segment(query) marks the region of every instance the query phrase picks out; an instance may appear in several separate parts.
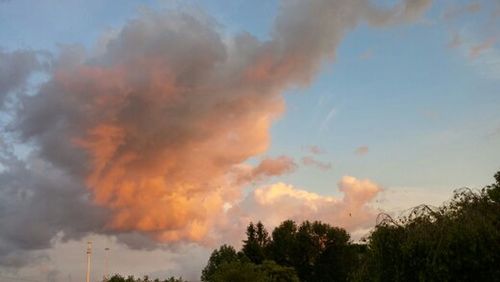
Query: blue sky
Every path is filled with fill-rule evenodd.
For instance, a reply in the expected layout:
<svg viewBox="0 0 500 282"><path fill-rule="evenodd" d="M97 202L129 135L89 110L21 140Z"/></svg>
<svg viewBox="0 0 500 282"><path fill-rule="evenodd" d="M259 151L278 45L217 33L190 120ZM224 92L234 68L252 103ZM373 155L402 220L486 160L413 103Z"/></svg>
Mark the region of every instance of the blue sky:
<svg viewBox="0 0 500 282"><path fill-rule="evenodd" d="M479 188L491 183L493 174L500 168L500 2L491 0L473 1L435 1L424 16L414 22L379 28L362 24L344 35L333 60L324 63L310 85L288 89L285 94L286 110L272 125L270 149L263 155L249 159L248 163L255 164L265 156L290 156L299 166L295 172L270 179L266 183L282 182L323 195L341 195L336 185L346 175L372 180L385 189L375 207L394 212L423 202L437 204L451 197L453 190L464 186ZM214 0L160 1L101 1L51 0L41 1L11 0L0 2L0 47L7 51L23 49L46 50L56 55L62 45L81 44L92 53L100 38L117 31L130 19L136 17L142 10L185 9L209 15L217 21L220 32L226 37L246 31L263 40L269 39L274 20L279 9L279 1L218 1ZM158 257L158 265L152 264L147 268L133 267L135 273L154 273L164 269L160 263L167 262L177 266L166 269L176 274L189 259L171 250L157 250L153 253L129 250L104 235L94 235L102 242L108 242L125 254L133 254L137 258ZM81 242L58 243L50 252L54 262L47 267L70 269L66 273L79 273L78 261L73 256L71 263L64 261L64 253L78 254ZM303 164L303 157L310 157L330 167L325 169ZM196 262L203 263L208 251L197 246L190 250L197 253ZM135 266L134 260L123 261L122 270ZM24 155L29 147L18 145L18 155ZM388 7L397 1L371 1ZM310 149L311 145L320 148L322 153L314 154ZM26 278L39 270L27 271Z"/></svg>

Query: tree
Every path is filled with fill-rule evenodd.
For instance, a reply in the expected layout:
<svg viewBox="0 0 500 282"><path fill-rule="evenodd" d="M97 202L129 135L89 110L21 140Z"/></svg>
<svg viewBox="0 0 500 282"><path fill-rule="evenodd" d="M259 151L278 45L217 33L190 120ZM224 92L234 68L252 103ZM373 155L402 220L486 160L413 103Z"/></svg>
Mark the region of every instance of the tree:
<svg viewBox="0 0 500 282"><path fill-rule="evenodd" d="M266 260L259 266L266 275L268 281L273 282L299 282L299 279L294 268L282 266L271 260Z"/></svg>
<svg viewBox="0 0 500 282"><path fill-rule="evenodd" d="M147 276L144 276L144 278L134 278L134 276L129 276L126 278L118 274L114 275L108 279L105 279L102 281L107 282L188 282L180 278L170 277L170 278L163 280L158 279L152 280Z"/></svg>
<svg viewBox="0 0 500 282"><path fill-rule="evenodd" d="M297 252L294 266L299 276L302 281L331 281L346 280L349 271L348 264L344 264L344 259L347 259L347 247L349 243L350 236L344 229L333 227L328 224L317 221L313 222L305 221L300 226L296 235L296 248ZM339 258L344 255L346 257Z"/></svg>
<svg viewBox="0 0 500 282"><path fill-rule="evenodd" d="M251 222L247 228L246 235L247 235L247 239L243 241L242 251L253 263L260 264L265 260L266 256L266 251L268 247L269 240L269 236L263 224L260 221L255 225Z"/></svg>
<svg viewBox="0 0 500 282"><path fill-rule="evenodd" d="M361 274L357 277L361 280L369 279L373 281L497 281L500 276L500 213L500 203L497 199L500 173L496 173L495 177L496 183L486 187L480 191L476 192L466 188L455 191L453 198L450 202L438 208L434 208L424 205L414 208L407 216L397 219L387 216L376 226L369 239L368 250L368 255Z"/></svg>
<svg viewBox="0 0 500 282"><path fill-rule="evenodd" d="M311 236L313 241L313 245L316 250L317 254L314 260L311 277L310 281L345 281L349 280L351 272L357 267L359 263L356 259L358 248L350 243L350 235L343 229L319 222L314 222L312 226L312 232Z"/></svg>
<svg viewBox="0 0 500 282"><path fill-rule="evenodd" d="M259 221L256 225L256 237L258 245L263 249L265 249L268 245L270 241L269 235L267 231L261 221Z"/></svg>
<svg viewBox="0 0 500 282"><path fill-rule="evenodd" d="M296 240L297 226L295 222L291 220L286 220L273 230L272 235L272 239L269 245L269 257L276 262L281 265L288 266L295 266L296 246Z"/></svg>
<svg viewBox="0 0 500 282"><path fill-rule="evenodd" d="M266 277L265 274L258 270L258 266L255 264L250 262L232 261L234 262L226 263L222 264L214 273L211 277L209 281L214 282L245 282L262 281L266 281Z"/></svg>
<svg viewBox="0 0 500 282"><path fill-rule="evenodd" d="M210 281L215 282L256 282L254 281L263 282L298 282L299 280L293 268L281 266L272 261L265 260L262 264L258 265L249 261L246 262L242 261L237 261L223 264L213 275Z"/></svg>
<svg viewBox="0 0 500 282"><path fill-rule="evenodd" d="M214 281L212 277L218 270L220 268L227 264L241 261L241 255L238 255L233 247L228 245L223 245L217 250L213 251L205 268L202 271L201 281Z"/></svg>
<svg viewBox="0 0 500 282"><path fill-rule="evenodd" d="M497 203L500 203L500 171L496 173L494 177L496 181L497 182L493 184L486 187L486 192L491 200Z"/></svg>

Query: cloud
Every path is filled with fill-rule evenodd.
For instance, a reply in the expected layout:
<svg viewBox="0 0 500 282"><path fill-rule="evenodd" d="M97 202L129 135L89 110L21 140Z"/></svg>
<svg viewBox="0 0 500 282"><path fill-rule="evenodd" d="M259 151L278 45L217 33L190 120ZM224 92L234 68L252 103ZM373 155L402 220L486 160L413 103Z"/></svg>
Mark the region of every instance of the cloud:
<svg viewBox="0 0 500 282"><path fill-rule="evenodd" d="M490 139L490 138L494 138L500 136L500 126L496 126L498 127L495 127L489 130L489 131L485 136L485 138Z"/></svg>
<svg viewBox="0 0 500 282"><path fill-rule="evenodd" d="M500 18L500 4L497 2L491 15L492 19L494 20L498 18Z"/></svg>
<svg viewBox="0 0 500 282"><path fill-rule="evenodd" d="M493 47L496 41L496 39L495 37L491 37L480 43L470 47L469 52L469 57L471 58L475 58L479 56L484 52L485 52Z"/></svg>
<svg viewBox="0 0 500 282"><path fill-rule="evenodd" d="M307 166L313 166L322 170L327 170L331 169L332 166L331 163L327 162L323 162L315 159L314 158L309 156L306 156L302 158L302 164L306 165Z"/></svg>
<svg viewBox="0 0 500 282"><path fill-rule="evenodd" d="M361 146L357 148L356 148L355 152L356 154L361 156L364 155L368 154L369 150L369 147L367 146Z"/></svg>
<svg viewBox="0 0 500 282"><path fill-rule="evenodd" d="M4 158L2 163L8 168L0 173L0 180L2 184L0 192L0 224L2 228L0 232L0 265L12 267L17 267L40 260L43 254L34 254L29 251L46 249L51 246L51 240L58 234L62 234L62 239L79 238L85 235L90 230L97 232L103 232L103 226L107 217L105 211L97 207L93 207L87 200L88 192L81 183L59 170L55 170L47 163L38 159L30 158L26 164L16 159L9 158L7 164ZM4 152L4 156L9 154Z"/></svg>
<svg viewBox="0 0 500 282"><path fill-rule="evenodd" d="M458 5L452 6L446 10L443 14L443 18L446 20L452 20L467 14L471 14L479 12L481 9L481 3L477 2L478 1L473 1L473 2L466 4L462 5Z"/></svg>
<svg viewBox="0 0 500 282"><path fill-rule="evenodd" d="M325 153L326 151L320 147L316 145L313 145L306 147L307 152L308 152L315 155L320 155Z"/></svg>
<svg viewBox="0 0 500 282"><path fill-rule="evenodd" d="M238 205L232 208L229 212L238 214L237 218L244 218L244 222L262 220L266 226L272 227L277 225L284 220L291 219L298 221L309 220L320 220L338 226L346 228L350 231L354 231L366 228L373 225L377 211L370 206L371 201L383 190L380 186L369 180L360 180L350 176L344 176L338 184L338 190L344 195L341 197L325 196L314 193L283 183L278 183L262 187L255 190L250 194Z"/></svg>
<svg viewBox="0 0 500 282"><path fill-rule="evenodd" d="M58 167L69 168L72 175L80 178L91 194L93 203L110 211L112 216L104 228L118 232L141 231L160 241L202 240L224 204L240 192L236 187L228 187L226 173L250 157L265 152L269 142L269 128L272 120L283 111L282 97L270 87L261 86L246 78L251 55L237 46L235 51L229 50L211 24L186 14L171 14L167 16L150 11L140 18L127 24L116 38L108 43L107 50L102 56L80 63L81 54L73 55L69 63L60 62L54 72L52 80L42 87L37 96L25 98L19 128L23 137L38 144L42 156ZM235 44L244 46L256 40L248 36L235 39Z"/></svg>
<svg viewBox="0 0 500 282"><path fill-rule="evenodd" d="M0 109L2 108L8 95L15 91L20 90L26 83L30 75L35 71L40 69L41 65L37 58L37 53L30 51L21 51L7 52L0 50Z"/></svg>
<svg viewBox="0 0 500 282"><path fill-rule="evenodd" d="M6 257L17 250L35 250L49 248L52 238L61 232L66 239L80 238L88 233L111 234L135 247L151 247L149 242L176 243L210 241L227 204L233 205L241 200L243 187L233 182L235 169L250 158L261 155L269 148L271 123L284 112L283 91L293 85L305 85L310 82L324 61L335 57L336 48L345 34L362 22L380 26L411 21L424 12L431 1L404 1L387 10L377 7L369 1L297 1L283 1L270 40L262 42L248 33L241 33L232 38L223 38L213 20L207 16L185 12L164 12L145 11L99 45L98 52L88 54L82 46L66 46L54 60L48 81L43 84L34 95L21 95L15 123L11 125L22 146L28 144L34 148L26 161L11 158L2 162L1 182L3 187L0 200L0 256ZM252 173L256 176L270 176L292 170L291 160L279 159L261 163ZM12 59L21 69L4 87L4 92L17 88L25 81L33 62L30 56L23 59ZM363 213L365 206L355 206L355 191L346 186L342 203L355 213ZM330 216L338 210L325 208L330 200L323 199L311 202ZM305 162L324 167L330 166L311 159ZM305 194L288 194L282 197L293 199Z"/></svg>
<svg viewBox="0 0 500 282"><path fill-rule="evenodd" d="M323 131L327 129L331 121L335 115L336 115L337 111L335 107L332 107L332 108L325 117L322 122L320 126L320 131Z"/></svg>
<svg viewBox="0 0 500 282"><path fill-rule="evenodd" d="M480 2L476 1L470 4L455 6L447 10L450 11L462 11L456 15L468 20L467 26L463 26L463 21L452 21L446 24L451 24L450 28L451 34L450 39L447 45L450 48L454 48L458 49L459 53L469 60L467 64L475 69L481 75L489 79L498 79L499 69L499 60L498 51L496 47L499 35L496 28L498 25L498 18L495 13L500 9L500 2L496 1L484 1Z"/></svg>
<svg viewBox="0 0 500 282"><path fill-rule="evenodd" d="M251 182L255 182L264 180L269 177L278 176L289 173L293 172L297 167L297 165L292 158L285 156L280 156L276 158L266 158L261 161L257 166L253 167L247 165L243 165L236 167L237 171L235 172L237 184L243 184Z"/></svg>
<svg viewBox="0 0 500 282"><path fill-rule="evenodd" d="M461 46L463 42L463 40L459 33L454 33L452 37L447 46L449 47L447 48L456 48Z"/></svg>
<svg viewBox="0 0 500 282"><path fill-rule="evenodd" d="M370 49L369 49L365 51L359 55L359 58L362 60L369 60L373 58L374 54L372 50Z"/></svg>

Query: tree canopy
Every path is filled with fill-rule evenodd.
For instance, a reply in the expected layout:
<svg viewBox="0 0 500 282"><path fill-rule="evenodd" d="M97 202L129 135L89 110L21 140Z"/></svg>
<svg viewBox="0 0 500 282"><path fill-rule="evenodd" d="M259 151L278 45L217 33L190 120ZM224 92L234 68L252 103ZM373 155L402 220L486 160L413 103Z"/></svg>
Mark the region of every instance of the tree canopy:
<svg viewBox="0 0 500 282"><path fill-rule="evenodd" d="M107 279L102 280L105 282L187 282L187 281L180 278L171 277L167 279L163 280L157 279L150 279L147 275L142 278L136 278L133 276L124 277L118 274L116 274Z"/></svg>

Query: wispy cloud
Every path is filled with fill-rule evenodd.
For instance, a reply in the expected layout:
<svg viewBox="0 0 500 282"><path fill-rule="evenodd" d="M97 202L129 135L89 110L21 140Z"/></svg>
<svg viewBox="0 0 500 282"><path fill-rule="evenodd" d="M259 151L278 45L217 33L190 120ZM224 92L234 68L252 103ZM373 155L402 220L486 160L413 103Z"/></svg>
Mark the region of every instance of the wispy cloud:
<svg viewBox="0 0 500 282"><path fill-rule="evenodd" d="M321 161L309 156L306 156L302 158L302 164L306 165L307 166L312 166L318 168L322 170L328 170L332 168L332 164L329 162L325 162Z"/></svg>
<svg viewBox="0 0 500 282"><path fill-rule="evenodd" d="M495 37L490 37L483 41L470 47L469 52L469 57L474 59L475 58L479 56L486 51L491 49L495 45L496 39Z"/></svg>
<svg viewBox="0 0 500 282"><path fill-rule="evenodd" d="M295 163L293 159L287 156L280 156L276 158L266 158L261 161L257 166L253 167L245 164L235 167L234 172L235 180L238 185L252 182L253 183L264 180L270 177L278 176L289 173L293 172L297 168L297 164Z"/></svg>
<svg viewBox="0 0 500 282"><path fill-rule="evenodd" d="M337 111L335 107L332 107L328 113L323 120L320 126L320 131L324 131L328 128L331 121L335 115L336 115Z"/></svg>
<svg viewBox="0 0 500 282"><path fill-rule="evenodd" d="M372 59L374 55L373 50L369 49L365 51L359 55L359 58L362 60L367 60Z"/></svg>
<svg viewBox="0 0 500 282"><path fill-rule="evenodd" d="M446 20L452 20L456 18L460 17L464 15L478 13L481 9L481 3L477 1L473 1L475 2L465 4L463 5L455 5L448 8L443 14L443 18Z"/></svg>
<svg viewBox="0 0 500 282"><path fill-rule="evenodd" d="M355 152L355 154L362 156L368 154L369 150L369 147L367 146L359 146L361 147L357 147L354 152Z"/></svg>
<svg viewBox="0 0 500 282"><path fill-rule="evenodd" d="M461 46L463 42L463 40L459 33L455 32L452 37L448 44L447 43L448 48L456 48Z"/></svg>
<svg viewBox="0 0 500 282"><path fill-rule="evenodd" d="M316 155L320 155L326 153L326 151L322 148L316 145L309 145L311 146L307 146L305 149L307 152Z"/></svg>

